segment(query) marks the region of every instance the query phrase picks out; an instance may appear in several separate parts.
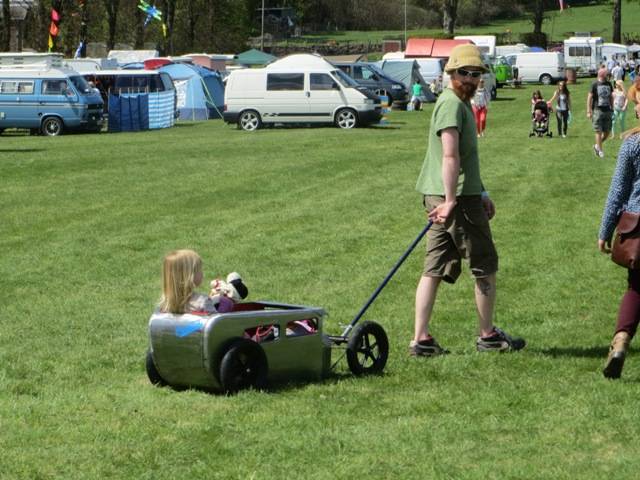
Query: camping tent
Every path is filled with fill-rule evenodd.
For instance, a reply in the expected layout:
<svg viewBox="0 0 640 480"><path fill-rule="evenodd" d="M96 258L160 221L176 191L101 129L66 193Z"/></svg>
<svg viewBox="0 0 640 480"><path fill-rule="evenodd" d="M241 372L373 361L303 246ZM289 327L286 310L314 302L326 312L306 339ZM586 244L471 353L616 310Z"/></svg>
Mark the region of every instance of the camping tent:
<svg viewBox="0 0 640 480"><path fill-rule="evenodd" d="M212 118L221 118L224 102L224 88L220 77L218 73L196 65L175 63L162 66L159 71L167 73L173 80L177 93L177 108L180 113L180 120L204 120Z"/></svg>
<svg viewBox="0 0 640 480"><path fill-rule="evenodd" d="M376 63L387 75L394 79L403 83L410 92L413 84L417 81L422 85L423 94L429 102L435 101L435 97L420 72L419 64L413 59L400 59L396 60L385 60Z"/></svg>
<svg viewBox="0 0 640 480"><path fill-rule="evenodd" d="M274 56L256 49L251 49L242 53L238 54L237 59L234 61L238 64L251 67L252 66L263 66L274 61L277 57Z"/></svg>

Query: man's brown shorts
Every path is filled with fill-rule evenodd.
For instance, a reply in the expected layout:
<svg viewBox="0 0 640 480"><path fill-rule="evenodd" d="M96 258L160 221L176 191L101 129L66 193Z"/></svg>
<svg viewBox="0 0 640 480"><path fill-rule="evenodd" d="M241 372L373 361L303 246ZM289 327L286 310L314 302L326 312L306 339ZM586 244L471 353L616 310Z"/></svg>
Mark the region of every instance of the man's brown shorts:
<svg viewBox="0 0 640 480"><path fill-rule="evenodd" d="M461 263L463 258L469 261L471 272L474 277L479 278L486 277L498 271L498 256L492 238L488 217L482 205L481 195L458 197L456 206L452 215L445 224L433 224L427 234L427 246L423 276L438 277L449 283L455 283L461 272ZM427 213L444 201L444 197L438 196L424 196L424 205Z"/></svg>

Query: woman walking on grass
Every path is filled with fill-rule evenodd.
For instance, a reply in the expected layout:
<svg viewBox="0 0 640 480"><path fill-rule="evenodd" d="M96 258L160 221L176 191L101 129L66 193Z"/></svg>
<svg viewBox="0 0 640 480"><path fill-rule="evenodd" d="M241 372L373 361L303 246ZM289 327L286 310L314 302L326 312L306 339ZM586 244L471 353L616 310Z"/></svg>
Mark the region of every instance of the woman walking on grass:
<svg viewBox="0 0 640 480"><path fill-rule="evenodd" d="M617 163L609 191L603 214L599 233L598 248L603 253L611 253L611 241L616 224L623 210L630 213L640 214L640 126L623 134L625 139L619 151ZM635 334L640 320L640 270L627 269L628 288L622 298L619 310L617 322L608 357L603 372L605 377L614 379L620 377L629 345L631 340Z"/></svg>
<svg viewBox="0 0 640 480"><path fill-rule="evenodd" d="M571 107L570 93L564 81L559 81L557 88L549 102L549 104L553 104L554 100L556 101L556 112L558 135L561 135L564 139L567 135L568 123Z"/></svg>
<svg viewBox="0 0 640 480"><path fill-rule="evenodd" d="M490 93L486 90L483 79L480 79L477 90L471 100L472 109L473 111L477 129L477 137L483 137L486 127L486 123L488 104L491 98Z"/></svg>
<svg viewBox="0 0 640 480"><path fill-rule="evenodd" d="M618 131L621 140L625 129L625 119L628 102L627 95L624 88L624 84L622 80L616 80L613 94L614 104L614 109L612 125L612 137L613 139Z"/></svg>

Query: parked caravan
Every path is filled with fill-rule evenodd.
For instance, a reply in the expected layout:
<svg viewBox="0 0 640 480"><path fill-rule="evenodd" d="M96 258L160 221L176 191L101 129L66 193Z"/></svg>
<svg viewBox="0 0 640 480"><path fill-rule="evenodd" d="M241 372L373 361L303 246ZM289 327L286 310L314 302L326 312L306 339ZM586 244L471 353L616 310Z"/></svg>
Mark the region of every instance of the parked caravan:
<svg viewBox="0 0 640 480"><path fill-rule="evenodd" d="M91 88L82 76L73 70L59 68L37 69L4 69L0 70L0 132L8 128L23 128L49 136L57 136L68 130L76 130L98 131L102 128L103 102L99 94Z"/></svg>
<svg viewBox="0 0 640 480"><path fill-rule="evenodd" d="M475 44L478 48L482 54L492 59L496 54L496 35L468 35L466 36L455 36L454 39L457 40L469 40Z"/></svg>
<svg viewBox="0 0 640 480"><path fill-rule="evenodd" d="M628 59L629 55L628 47L625 45L614 43L602 43L602 54L603 60L612 58L616 60Z"/></svg>
<svg viewBox="0 0 640 480"><path fill-rule="evenodd" d="M564 57L566 67L576 69L579 73L588 74L595 74L603 61L603 55L602 50L603 40L601 37L577 36L564 40Z"/></svg>
<svg viewBox="0 0 640 480"><path fill-rule="evenodd" d="M58 68L64 68L62 53L40 53L18 52L2 52L0 55L0 67L5 68L22 68L35 69Z"/></svg>
<svg viewBox="0 0 640 480"><path fill-rule="evenodd" d="M500 45L495 47L495 56L504 56L521 53L526 53L531 51L530 47L522 43L511 45Z"/></svg>
<svg viewBox="0 0 640 480"><path fill-rule="evenodd" d="M565 78L565 66L563 53L557 52L530 52L528 53L521 53L516 55L516 67L518 71L518 79L523 82L528 82L541 83L547 85L558 81Z"/></svg>
<svg viewBox="0 0 640 480"><path fill-rule="evenodd" d="M81 58L79 59L65 59L63 65L65 67L76 71L82 73L108 69L117 69L118 65L116 59L98 58Z"/></svg>
<svg viewBox="0 0 640 480"><path fill-rule="evenodd" d="M289 123L333 123L340 128L349 129L356 126L379 122L382 115L380 99L366 88L360 86L353 79L318 55L308 54L296 54L284 58L259 69L245 69L232 71L226 82L224 120L228 123L237 123L238 127L248 131L256 130L264 124Z"/></svg>
<svg viewBox="0 0 640 480"><path fill-rule="evenodd" d="M390 105L395 103L399 106L405 106L408 102L408 91L404 84L395 80L389 76L376 65L364 62L332 62L333 64L356 81L360 85L369 89L377 95L387 97Z"/></svg>

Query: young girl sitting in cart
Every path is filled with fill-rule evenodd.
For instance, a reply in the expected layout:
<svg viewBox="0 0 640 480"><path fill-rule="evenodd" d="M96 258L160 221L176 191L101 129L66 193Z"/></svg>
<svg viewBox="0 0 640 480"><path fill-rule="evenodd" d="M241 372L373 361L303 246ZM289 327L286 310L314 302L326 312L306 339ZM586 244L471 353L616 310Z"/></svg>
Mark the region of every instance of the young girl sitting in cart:
<svg viewBox="0 0 640 480"><path fill-rule="evenodd" d="M212 292L208 295L194 291L203 281L202 259L194 250L183 249L170 252L164 257L162 278L163 284L163 291L159 307L162 312L177 314L189 313L206 315L214 313L225 313L233 310L235 302L247 296L247 290L238 274L230 274L226 282L218 279L211 282Z"/></svg>

